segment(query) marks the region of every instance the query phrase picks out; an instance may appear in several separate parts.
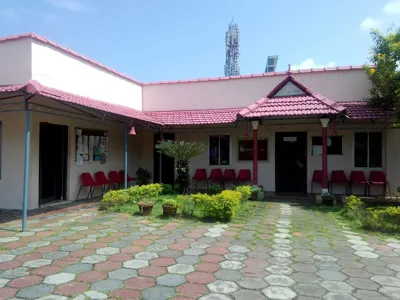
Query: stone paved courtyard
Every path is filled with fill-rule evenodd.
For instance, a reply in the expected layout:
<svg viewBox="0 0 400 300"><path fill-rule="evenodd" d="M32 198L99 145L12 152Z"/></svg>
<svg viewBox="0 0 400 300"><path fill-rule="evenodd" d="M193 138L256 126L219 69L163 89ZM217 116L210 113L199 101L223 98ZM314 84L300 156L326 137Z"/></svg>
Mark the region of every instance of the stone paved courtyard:
<svg viewBox="0 0 400 300"><path fill-rule="evenodd" d="M400 299L400 240L361 235L351 231L347 226L320 213L297 205L264 202L258 203L254 214L246 224L208 224L185 221L150 221L122 214L106 214L98 212L94 205L75 210L49 214L37 215L29 220L29 232L20 233L20 219L1 224L0 237L0 299L152 299L190 299L213 300L243 299L247 300L270 299L325 299L329 300L366 299Z"/></svg>

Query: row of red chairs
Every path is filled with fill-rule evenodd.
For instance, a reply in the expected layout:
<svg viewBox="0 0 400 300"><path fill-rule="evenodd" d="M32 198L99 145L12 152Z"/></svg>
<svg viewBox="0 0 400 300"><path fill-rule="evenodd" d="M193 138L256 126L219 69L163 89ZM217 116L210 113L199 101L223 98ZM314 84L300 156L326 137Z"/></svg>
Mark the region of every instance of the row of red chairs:
<svg viewBox="0 0 400 300"><path fill-rule="evenodd" d="M354 184L363 185L364 187L364 195L370 195L370 189L372 185L383 186L383 193L386 194L386 186L388 189L390 195L390 186L383 171L370 171L369 177L368 181L363 171L351 171L350 174L349 181L347 178L346 173L342 170L331 171L331 177L329 183L331 192L332 194L333 184L345 184L346 194L352 194L352 188ZM322 184L322 170L315 170L313 174L311 186L311 194L313 191L313 183Z"/></svg>
<svg viewBox="0 0 400 300"><path fill-rule="evenodd" d="M81 185L79 189L78 194L76 199L78 199L82 188L87 186L89 189L89 193L85 199L92 198L96 187L101 187L101 196L106 192L112 187L116 189L120 188L124 183L125 174L124 170L120 170L119 172L115 171L110 171L107 178L104 172L100 171L95 173L93 178L91 174L87 172L86 173L82 173L80 178L81 180ZM127 173L127 180L128 184L136 180L136 178L131 177Z"/></svg>
<svg viewBox="0 0 400 300"><path fill-rule="evenodd" d="M208 188L209 184L216 183L222 186L227 182L231 182L234 184L247 183L251 183L252 179L251 177L251 173L249 169L240 169L236 178L236 173L235 169L226 169L223 171L219 168L212 169L210 174L207 178L207 173L206 169L197 169L192 179L193 187L196 182L205 182Z"/></svg>

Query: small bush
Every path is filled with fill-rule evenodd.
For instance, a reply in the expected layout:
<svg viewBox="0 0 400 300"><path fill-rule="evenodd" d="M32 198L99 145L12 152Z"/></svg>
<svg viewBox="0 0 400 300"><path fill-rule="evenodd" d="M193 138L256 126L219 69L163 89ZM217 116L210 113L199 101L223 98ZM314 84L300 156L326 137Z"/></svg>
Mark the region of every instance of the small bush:
<svg viewBox="0 0 400 300"><path fill-rule="evenodd" d="M250 187L250 191L251 193L255 192L259 192L261 191L261 187L257 185L253 185L251 186Z"/></svg>
<svg viewBox="0 0 400 300"><path fill-rule="evenodd" d="M249 186L237 186L236 188L235 186L235 191L240 192L241 194L241 201L243 202L249 200L249 199L251 195L251 187Z"/></svg>
<svg viewBox="0 0 400 300"><path fill-rule="evenodd" d="M242 196L241 192L225 190L220 193L215 195L199 194L192 195L196 203L198 203L203 213L204 217L212 218L218 220L230 220L235 217L237 211L239 207Z"/></svg>
<svg viewBox="0 0 400 300"><path fill-rule="evenodd" d="M100 204L100 209L106 209L104 210L110 209L116 207L118 211L120 211L120 207L126 203L129 199L129 195L127 191L128 190L113 190L109 191L104 195L102 200Z"/></svg>
<svg viewBox="0 0 400 300"><path fill-rule="evenodd" d="M153 198L159 196L162 191L162 186L159 184L147 184L149 185L144 185L140 186L136 185L131 187L127 190L127 192L129 196L129 201L136 203L140 200L141 200L145 198Z"/></svg>
<svg viewBox="0 0 400 300"><path fill-rule="evenodd" d="M169 207L177 207L177 201L173 199L164 199L162 203L162 206Z"/></svg>
<svg viewBox="0 0 400 300"><path fill-rule="evenodd" d="M197 206L197 204L193 195L178 195L177 198L177 202L178 208L184 216L192 216Z"/></svg>
<svg viewBox="0 0 400 300"><path fill-rule="evenodd" d="M177 190L172 185L168 184L161 184L162 190L161 195L175 195L177 194Z"/></svg>
<svg viewBox="0 0 400 300"><path fill-rule="evenodd" d="M215 195L221 193L223 189L222 188L220 185L212 185L209 190L208 193L210 195Z"/></svg>

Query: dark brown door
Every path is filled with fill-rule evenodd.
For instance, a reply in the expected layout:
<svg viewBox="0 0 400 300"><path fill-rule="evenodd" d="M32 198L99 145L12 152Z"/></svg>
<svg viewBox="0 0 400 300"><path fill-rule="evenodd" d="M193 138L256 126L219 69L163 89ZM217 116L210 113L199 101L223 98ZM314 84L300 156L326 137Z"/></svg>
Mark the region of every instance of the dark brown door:
<svg viewBox="0 0 400 300"><path fill-rule="evenodd" d="M307 193L307 132L277 132L275 138L275 172L276 192L303 193Z"/></svg>
<svg viewBox="0 0 400 300"><path fill-rule="evenodd" d="M160 158L160 154L155 147L155 145L159 142L160 138L160 134L154 134L154 174L153 178L155 183L161 183L174 185L175 177L175 160L172 158L165 155L161 155L161 161ZM164 140L175 140L175 134L163 134ZM161 177L161 182L159 181Z"/></svg>
<svg viewBox="0 0 400 300"><path fill-rule="evenodd" d="M68 127L63 125L59 125L41 122L40 124L39 151L39 204L41 205L56 200L66 200L67 167L68 137Z"/></svg>

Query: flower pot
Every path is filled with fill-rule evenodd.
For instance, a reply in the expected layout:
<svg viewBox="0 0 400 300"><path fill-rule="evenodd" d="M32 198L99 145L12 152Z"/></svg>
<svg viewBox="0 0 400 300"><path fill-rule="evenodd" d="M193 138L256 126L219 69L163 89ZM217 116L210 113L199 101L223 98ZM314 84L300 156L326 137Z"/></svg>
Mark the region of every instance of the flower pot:
<svg viewBox="0 0 400 300"><path fill-rule="evenodd" d="M163 214L166 216L175 216L177 211L177 207L175 206L163 206Z"/></svg>
<svg viewBox="0 0 400 300"><path fill-rule="evenodd" d="M139 209L141 217L142 216L147 216L151 215L151 214L154 204L138 204Z"/></svg>

